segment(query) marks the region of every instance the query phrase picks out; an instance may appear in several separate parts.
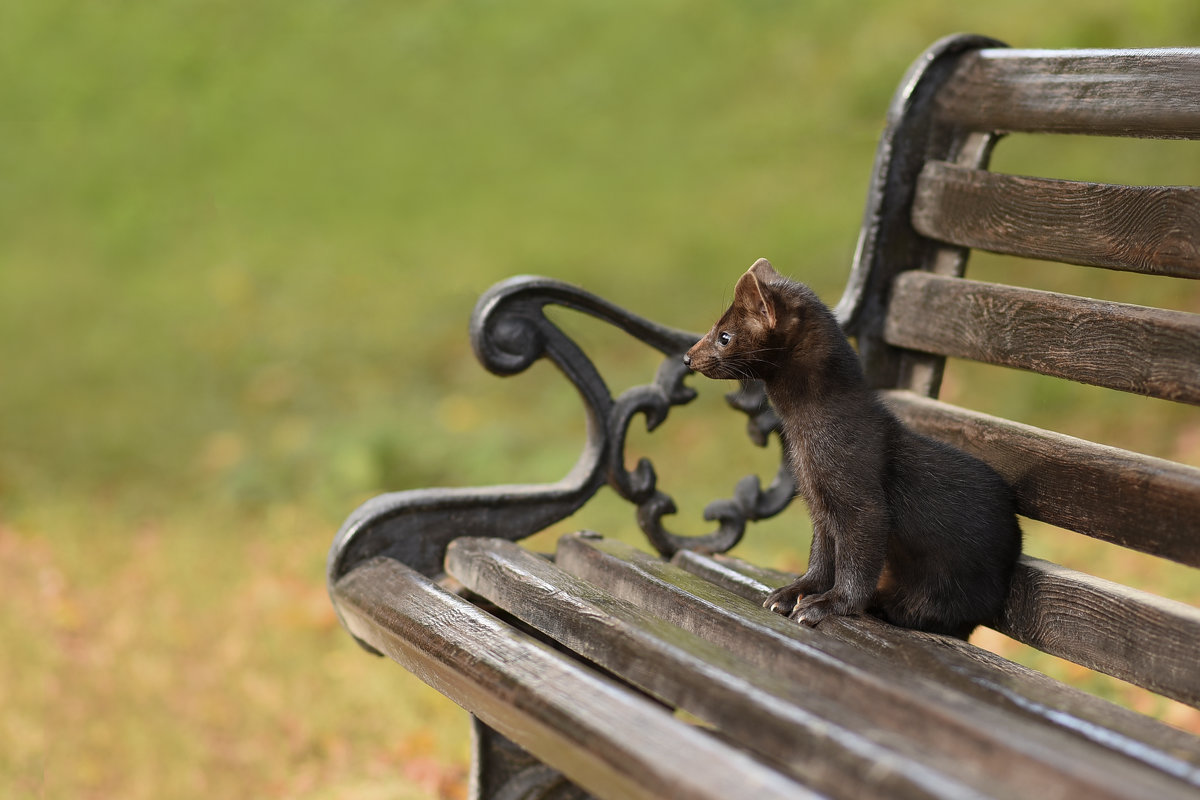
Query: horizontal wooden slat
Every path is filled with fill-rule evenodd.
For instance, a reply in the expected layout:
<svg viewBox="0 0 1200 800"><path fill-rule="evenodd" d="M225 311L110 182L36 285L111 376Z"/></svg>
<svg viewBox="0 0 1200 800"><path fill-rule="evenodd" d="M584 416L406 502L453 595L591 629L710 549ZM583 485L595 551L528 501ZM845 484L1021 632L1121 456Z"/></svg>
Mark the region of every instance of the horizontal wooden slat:
<svg viewBox="0 0 1200 800"><path fill-rule="evenodd" d="M986 794L929 768L922 753L905 737L889 736L842 708L835 699L806 691L802 685L777 679L734 655L595 588L507 540L465 538L454 542L447 552L446 570L464 585L545 634L666 703L680 708L713 725L725 736L778 764L818 791L835 796L940 797L982 797Z"/></svg>
<svg viewBox="0 0 1200 800"><path fill-rule="evenodd" d="M1012 594L1006 607L1001 632L1041 650L1134 683L1190 705L1200 707L1200 610L1195 608L1063 567L1043 560L1024 557L1014 577Z"/></svg>
<svg viewBox="0 0 1200 800"><path fill-rule="evenodd" d="M1123 186L1004 175L935 161L927 163L919 176L912 216L914 228L924 235L953 244L1013 255L1098 267L1191 278L1200 277L1200 186Z"/></svg>
<svg viewBox="0 0 1200 800"><path fill-rule="evenodd" d="M966 280L907 270L895 278L884 328L885 341L894 346L1024 369L1085 383L1165 399L1200 405L1200 315Z"/></svg>
<svg viewBox="0 0 1200 800"><path fill-rule="evenodd" d="M973 130L1007 132L1055 132L1166 138L1200 138L1200 49L1043 51L998 49L984 49L963 56L952 78L938 97L939 118Z"/></svg>
<svg viewBox="0 0 1200 800"><path fill-rule="evenodd" d="M393 559L378 558L358 566L335 584L330 594L351 632L547 763L565 773L596 796L613 799L673 797L718 800L740 796L787 798L814 796L808 790L734 748L673 717L669 711L522 634Z"/></svg>
<svg viewBox="0 0 1200 800"><path fill-rule="evenodd" d="M835 619L821 624L820 633L884 657L902 669L910 669L976 699L1015 714L1026 714L1049 725L1059 726L1093 742L1111 748L1194 785L1200 785L1200 738L1090 695L982 649L945 637L934 637L888 625L868 617ZM728 556L710 557L682 550L671 560L696 575L723 586L753 602L761 603L771 591L792 581L796 575L768 569Z"/></svg>
<svg viewBox="0 0 1200 800"><path fill-rule="evenodd" d="M971 411L898 389L882 393L889 407L911 428L954 445L987 461L1015 488L1020 514L1130 548L1200 567L1200 469L1114 448Z"/></svg>
<svg viewBox="0 0 1200 800"><path fill-rule="evenodd" d="M1127 757L1142 767L1137 740L1112 731L1102 753L1082 743L1075 728L1017 708L1013 714L1007 708L958 690L954 683L931 679L918 670L909 670L895 658L882 659L867 651L764 610L759 602L751 601L617 541L570 535L559 540L556 562L566 570L743 657L785 679L802 683L810 691L839 698L848 708L878 725L912 736L926 753L942 758L943 769L966 770L993 786L1005 786L1019 796L1089 793L1085 785L1098 778L1111 785L1114 774L1129 777L1118 756ZM1180 763L1175 772L1191 776L1193 786L1200 787L1200 769ZM913 637L917 641L932 645L929 637Z"/></svg>

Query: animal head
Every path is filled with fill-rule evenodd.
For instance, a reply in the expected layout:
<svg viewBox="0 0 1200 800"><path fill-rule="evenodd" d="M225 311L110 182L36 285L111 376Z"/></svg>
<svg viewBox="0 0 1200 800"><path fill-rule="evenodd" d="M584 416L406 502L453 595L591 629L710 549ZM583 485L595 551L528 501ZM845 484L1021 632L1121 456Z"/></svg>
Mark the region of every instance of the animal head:
<svg viewBox="0 0 1200 800"><path fill-rule="evenodd" d="M828 310L808 287L780 275L766 259L758 259L737 282L732 303L712 328L683 358L686 365L710 378L725 379L769 379L782 365L791 361L822 357L829 348L823 346L832 317Z"/></svg>

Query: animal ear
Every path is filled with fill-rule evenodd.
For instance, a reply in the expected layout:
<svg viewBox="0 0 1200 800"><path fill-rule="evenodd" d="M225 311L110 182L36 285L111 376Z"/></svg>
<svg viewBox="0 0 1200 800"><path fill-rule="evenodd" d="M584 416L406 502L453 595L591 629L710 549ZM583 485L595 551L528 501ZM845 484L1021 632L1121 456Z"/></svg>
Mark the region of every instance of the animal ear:
<svg viewBox="0 0 1200 800"><path fill-rule="evenodd" d="M755 270L761 264L766 264L767 269L771 269L769 263L761 258L754 266L741 277L735 287L734 297L736 302L764 320L768 328L774 328L776 321L776 317L774 305L769 298L765 284L765 280L761 280Z"/></svg>
<svg viewBox="0 0 1200 800"><path fill-rule="evenodd" d="M783 277L776 271L768 260L764 258L758 258L747 272L754 274L759 281L764 284Z"/></svg>

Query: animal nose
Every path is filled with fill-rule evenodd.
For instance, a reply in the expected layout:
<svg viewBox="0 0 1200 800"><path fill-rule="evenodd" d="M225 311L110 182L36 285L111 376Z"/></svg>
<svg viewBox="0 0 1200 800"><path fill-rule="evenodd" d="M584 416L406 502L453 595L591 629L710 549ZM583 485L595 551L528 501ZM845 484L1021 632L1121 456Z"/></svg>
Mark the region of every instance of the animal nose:
<svg viewBox="0 0 1200 800"><path fill-rule="evenodd" d="M692 359L690 354L685 354L682 359L685 366L691 367Z"/></svg>

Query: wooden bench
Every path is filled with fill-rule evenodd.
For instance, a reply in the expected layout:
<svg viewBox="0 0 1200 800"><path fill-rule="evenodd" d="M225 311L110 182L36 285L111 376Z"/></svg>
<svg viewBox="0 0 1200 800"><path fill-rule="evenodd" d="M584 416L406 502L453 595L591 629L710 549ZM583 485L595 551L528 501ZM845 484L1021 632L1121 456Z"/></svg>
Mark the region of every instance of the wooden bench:
<svg viewBox="0 0 1200 800"><path fill-rule="evenodd" d="M491 798L993 797L1194 798L1200 795L1200 739L960 641L895 628L870 618L833 618L812 630L759 607L767 592L792 577L721 555L739 540L748 522L778 514L794 495L793 480L783 467L766 489L752 476L705 512L717 529L705 537L678 536L662 522L674 508L647 460L626 468L625 433L639 415L653 428L694 395L680 358L698 336L652 323L568 284L523 276L492 287L474 309L470 336L480 361L495 374L513 375L546 357L565 374L585 402L589 438L575 468L558 484L405 491L375 497L352 514L336 537L328 563L329 590L344 625L365 648L389 656L468 710L475 719L473 794ZM1042 132L1152 138L1200 139L1200 51L1020 51L975 36L942 39L919 58L898 88L878 151L858 251L837 315L858 346L868 377L907 424L978 454L1015 486L1022 515L1186 565L1200 566L1200 470L987 415L936 400L947 355L1195 405L1200 403L1200 315L967 280L962 277L971 248L1069 264L1189 278L1200 278L1200 188L1091 184L986 172L993 144L1005 132ZM1200 705L1200 613L1195 608L1037 559L1023 557L999 631L1022 642L1193 706ZM586 355L543 312L551 304L605 320L665 355L655 380L614 397ZM562 537L552 559L530 552L515 542L571 514L605 484L629 501L657 556L587 531ZM749 384L730 397L761 444L778 424L759 386Z"/></svg>

